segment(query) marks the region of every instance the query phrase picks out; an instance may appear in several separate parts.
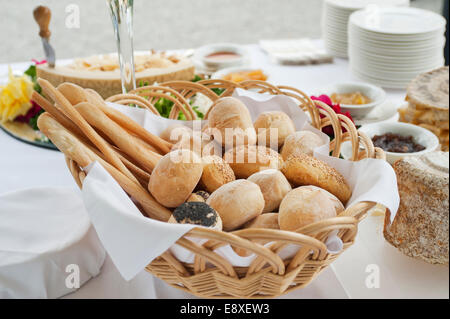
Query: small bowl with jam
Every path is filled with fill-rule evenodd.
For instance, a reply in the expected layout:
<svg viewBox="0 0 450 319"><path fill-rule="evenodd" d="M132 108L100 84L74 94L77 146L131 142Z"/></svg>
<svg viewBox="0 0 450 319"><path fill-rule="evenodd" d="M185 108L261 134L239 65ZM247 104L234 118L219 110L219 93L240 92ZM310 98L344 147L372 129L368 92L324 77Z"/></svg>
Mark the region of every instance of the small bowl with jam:
<svg viewBox="0 0 450 319"><path fill-rule="evenodd" d="M425 153L439 150L440 145L437 136L428 130L424 128L412 124L396 122L382 122L364 125L359 130L367 135L371 139L375 146L383 149L386 153L386 158L388 162L392 164L398 160L408 156L419 156ZM349 152L347 149L349 145L343 146L342 152L345 159L351 157L351 146Z"/></svg>
<svg viewBox="0 0 450 319"><path fill-rule="evenodd" d="M211 44L201 47L196 50L194 55L194 59L201 62L205 66L209 69L213 70L217 70L230 67L241 66L245 64L247 59L247 52L242 46L234 44L228 43L217 43L215 44Z"/></svg>
<svg viewBox="0 0 450 319"><path fill-rule="evenodd" d="M334 103L339 103L343 112L349 112L354 119L362 119L377 106L378 106L385 102L386 98L386 93L382 88L366 83L357 83L349 82L347 83L339 83L331 86L320 91L320 94L325 94L329 96Z"/></svg>

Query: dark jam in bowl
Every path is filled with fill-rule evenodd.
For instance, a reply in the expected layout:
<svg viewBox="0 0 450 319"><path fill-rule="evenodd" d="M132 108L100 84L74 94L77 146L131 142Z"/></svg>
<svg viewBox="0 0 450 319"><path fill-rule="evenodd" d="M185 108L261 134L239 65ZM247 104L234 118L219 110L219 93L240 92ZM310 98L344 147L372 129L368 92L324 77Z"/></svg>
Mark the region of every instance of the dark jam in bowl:
<svg viewBox="0 0 450 319"><path fill-rule="evenodd" d="M375 147L382 148L384 151L396 153L412 153L419 152L425 149L425 147L417 143L415 143L412 136L404 136L397 134L391 133L387 133L382 135L375 135L372 139Z"/></svg>

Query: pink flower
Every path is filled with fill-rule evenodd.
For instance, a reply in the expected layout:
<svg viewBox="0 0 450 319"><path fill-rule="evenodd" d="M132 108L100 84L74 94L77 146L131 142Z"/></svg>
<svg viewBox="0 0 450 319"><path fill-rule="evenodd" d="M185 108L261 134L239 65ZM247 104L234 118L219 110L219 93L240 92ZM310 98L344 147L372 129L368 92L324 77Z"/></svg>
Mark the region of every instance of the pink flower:
<svg viewBox="0 0 450 319"><path fill-rule="evenodd" d="M34 59L30 60L34 63L36 64L34 65L39 65L47 63L47 60L37 61L39 60Z"/></svg>
<svg viewBox="0 0 450 319"><path fill-rule="evenodd" d="M312 101L313 100L320 101L330 106L334 110L336 114L341 114L347 117L353 122L351 115L348 111L344 113L341 110L340 103L334 104L333 103L330 97L326 95L320 95L319 97L311 96ZM324 133L332 137L334 136L334 132L332 126L330 125L331 126L324 127L322 130ZM320 113L320 117L322 118L325 116L321 114ZM346 130L344 127L343 131L345 134Z"/></svg>
<svg viewBox="0 0 450 319"><path fill-rule="evenodd" d="M29 123L30 119L37 115L41 110L41 108L38 104L31 100L32 106L29 110L25 115L17 116L14 120L14 121L26 123Z"/></svg>

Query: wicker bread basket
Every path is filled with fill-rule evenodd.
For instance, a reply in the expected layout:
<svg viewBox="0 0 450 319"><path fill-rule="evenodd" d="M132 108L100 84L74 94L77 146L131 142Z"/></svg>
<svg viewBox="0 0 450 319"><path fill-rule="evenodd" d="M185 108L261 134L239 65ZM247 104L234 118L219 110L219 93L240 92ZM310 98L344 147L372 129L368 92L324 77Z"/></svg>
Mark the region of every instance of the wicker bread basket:
<svg viewBox="0 0 450 319"><path fill-rule="evenodd" d="M306 286L345 250L354 243L359 223L376 203L363 202L355 205L343 212L337 217L311 224L295 232L267 229L248 229L226 232L203 228L194 228L177 241L178 245L192 252L195 256L194 263L188 264L179 261L168 250L148 265L146 270L172 286L200 297L209 298L272 298ZM187 120L196 119L196 115L187 100L200 92L215 102L219 97L211 88L225 89L221 96L231 96L236 87L274 95L283 94L296 99L300 107L310 115L313 126L319 129L331 125L334 130L335 137L329 146L332 156L339 156L342 142L351 141L353 147L352 160L359 160L365 158L375 158L384 159L384 151L374 147L370 138L357 131L353 123L345 116L336 114L328 105L317 101L313 102L306 94L294 88L285 86L276 86L260 81L246 81L239 84L223 80L204 80L197 83L178 81L140 88L127 94L122 94L110 97L107 101L126 105L135 104L159 115L153 104L161 97L166 98L175 103L169 118L176 119L179 112L183 112ZM226 259L214 252L215 249L228 244L236 248L246 249L257 256L249 267L234 267ZM329 254L325 243L329 234L336 231L344 244L343 250L336 254ZM68 166L77 184L81 187L84 176L79 166L71 160L67 159ZM290 244L301 246L294 257L283 261L277 253ZM199 246L187 237L205 239L205 243ZM265 247L255 241L264 240L274 242L270 247Z"/></svg>

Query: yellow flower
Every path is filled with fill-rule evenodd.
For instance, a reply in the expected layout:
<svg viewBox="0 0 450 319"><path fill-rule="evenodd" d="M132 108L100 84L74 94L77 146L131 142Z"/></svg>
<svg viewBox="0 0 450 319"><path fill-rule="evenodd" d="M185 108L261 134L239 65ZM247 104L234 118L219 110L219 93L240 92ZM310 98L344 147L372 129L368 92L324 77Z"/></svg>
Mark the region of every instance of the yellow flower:
<svg viewBox="0 0 450 319"><path fill-rule="evenodd" d="M32 108L31 97L33 90L33 83L28 75L17 77L13 75L11 68L9 68L9 82L4 86L0 86L0 122L13 121L17 116L24 115Z"/></svg>

